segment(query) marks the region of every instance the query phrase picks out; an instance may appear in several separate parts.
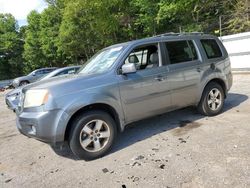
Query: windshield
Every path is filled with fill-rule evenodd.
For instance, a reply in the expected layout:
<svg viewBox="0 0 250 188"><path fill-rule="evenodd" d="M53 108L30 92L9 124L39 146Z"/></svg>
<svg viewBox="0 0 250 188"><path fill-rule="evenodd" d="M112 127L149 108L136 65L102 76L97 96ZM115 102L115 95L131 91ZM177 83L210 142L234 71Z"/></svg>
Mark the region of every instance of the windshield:
<svg viewBox="0 0 250 188"><path fill-rule="evenodd" d="M35 74L36 71L37 70L33 71L32 72L28 74L28 76L32 76L34 72Z"/></svg>
<svg viewBox="0 0 250 188"><path fill-rule="evenodd" d="M37 80L40 80L38 81L45 80L54 76L58 71L56 70L49 73L50 74L46 74Z"/></svg>
<svg viewBox="0 0 250 188"><path fill-rule="evenodd" d="M123 46L118 46L120 47L116 47L103 50L99 52L95 55L88 61L87 61L79 71L78 73L81 74L86 74L101 73L109 69L114 63L123 50L124 49Z"/></svg>

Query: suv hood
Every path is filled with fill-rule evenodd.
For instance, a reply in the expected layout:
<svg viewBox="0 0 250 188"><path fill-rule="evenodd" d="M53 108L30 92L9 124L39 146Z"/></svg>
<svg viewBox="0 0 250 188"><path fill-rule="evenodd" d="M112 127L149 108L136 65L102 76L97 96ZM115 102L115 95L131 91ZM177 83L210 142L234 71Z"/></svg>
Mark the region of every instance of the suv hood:
<svg viewBox="0 0 250 188"><path fill-rule="evenodd" d="M25 76L18 77L13 80L14 82L16 80L21 81L28 78L30 76L27 75Z"/></svg>
<svg viewBox="0 0 250 188"><path fill-rule="evenodd" d="M30 89L48 89L51 93L56 95L57 96L66 95L64 94L71 93L77 91L89 89L93 87L96 87L105 83L105 74L77 74L75 75L69 75L58 77L36 82L28 85L23 88L23 92Z"/></svg>

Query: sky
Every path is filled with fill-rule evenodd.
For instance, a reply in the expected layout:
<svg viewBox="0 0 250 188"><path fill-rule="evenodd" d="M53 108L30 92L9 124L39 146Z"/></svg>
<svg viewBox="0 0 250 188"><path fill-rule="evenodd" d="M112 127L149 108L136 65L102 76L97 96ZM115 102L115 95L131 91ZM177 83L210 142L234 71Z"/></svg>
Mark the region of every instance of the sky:
<svg viewBox="0 0 250 188"><path fill-rule="evenodd" d="M44 8L48 7L47 6L44 0L0 0L0 13L10 13L15 17L18 22L19 26L27 25L27 16L31 10L36 10L39 12L41 12Z"/></svg>

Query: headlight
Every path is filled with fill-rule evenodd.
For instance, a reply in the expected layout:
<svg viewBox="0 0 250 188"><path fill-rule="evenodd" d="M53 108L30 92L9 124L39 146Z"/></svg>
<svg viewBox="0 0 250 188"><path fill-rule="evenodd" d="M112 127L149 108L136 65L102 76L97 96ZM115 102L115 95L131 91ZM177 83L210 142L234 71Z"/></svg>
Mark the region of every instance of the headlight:
<svg viewBox="0 0 250 188"><path fill-rule="evenodd" d="M49 94L48 90L42 89L34 90L30 89L32 90L28 90L25 95L24 104L24 108L32 107L36 107L40 106L44 104L48 101L49 95Z"/></svg>
<svg viewBox="0 0 250 188"><path fill-rule="evenodd" d="M14 79L13 82L15 84L16 84L20 81L18 79Z"/></svg>
<svg viewBox="0 0 250 188"><path fill-rule="evenodd" d="M16 100L18 96L19 95L12 95L7 98L11 101L12 101Z"/></svg>

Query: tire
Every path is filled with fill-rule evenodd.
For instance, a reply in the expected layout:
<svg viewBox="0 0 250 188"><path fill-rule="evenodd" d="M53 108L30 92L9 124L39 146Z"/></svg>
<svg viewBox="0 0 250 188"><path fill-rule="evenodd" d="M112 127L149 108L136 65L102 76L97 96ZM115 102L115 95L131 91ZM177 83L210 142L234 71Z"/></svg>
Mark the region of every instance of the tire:
<svg viewBox="0 0 250 188"><path fill-rule="evenodd" d="M103 156L111 150L117 134L117 128L115 122L111 116L108 113L101 111L94 110L83 114L79 116L73 121L72 126L69 137L69 144L70 148L75 155L80 159L88 160L92 160Z"/></svg>
<svg viewBox="0 0 250 188"><path fill-rule="evenodd" d="M23 81L21 82L20 82L19 86L24 86L30 83L27 81Z"/></svg>
<svg viewBox="0 0 250 188"><path fill-rule="evenodd" d="M205 88L202 95L201 99L198 105L198 111L202 114L208 116L214 116L218 114L222 111L224 103L224 98L225 98L223 89L222 88L218 83L214 82L210 82Z"/></svg>
<svg viewBox="0 0 250 188"><path fill-rule="evenodd" d="M66 157L74 159L75 154L74 156L70 148L69 147L68 143L64 142L66 143L64 143L61 145L50 145L51 149L58 155L64 157ZM71 157L72 155L73 157Z"/></svg>

